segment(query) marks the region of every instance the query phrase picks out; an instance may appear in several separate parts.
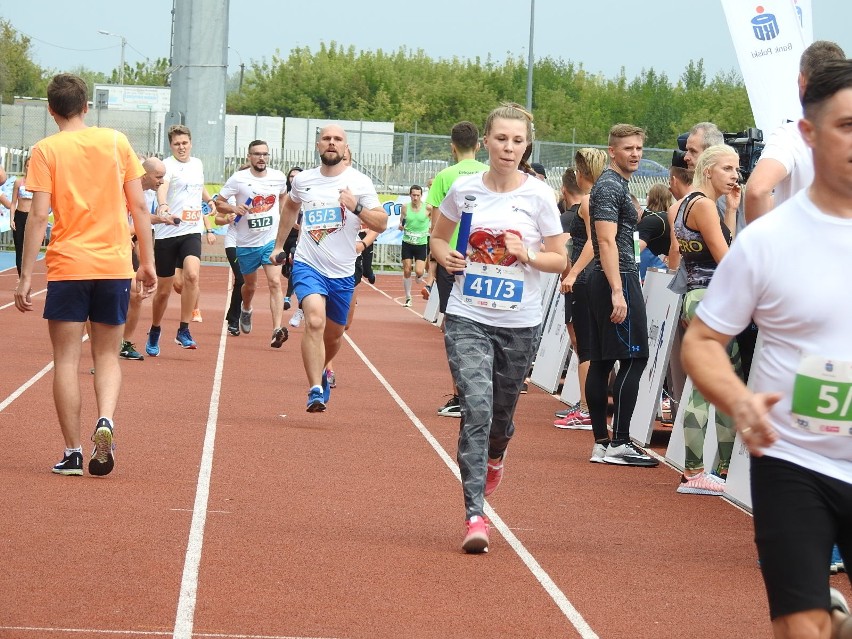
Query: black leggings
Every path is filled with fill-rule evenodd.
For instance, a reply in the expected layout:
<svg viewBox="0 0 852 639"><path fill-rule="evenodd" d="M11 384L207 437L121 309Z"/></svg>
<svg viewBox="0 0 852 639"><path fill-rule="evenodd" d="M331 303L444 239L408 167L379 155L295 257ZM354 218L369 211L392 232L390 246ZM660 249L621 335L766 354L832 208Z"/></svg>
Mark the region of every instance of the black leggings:
<svg viewBox="0 0 852 639"><path fill-rule="evenodd" d="M14 220L16 228L13 232L13 239L15 250L16 266L18 277L21 273L22 255L24 243L24 237L28 216L27 212L16 210L14 213Z"/></svg>
<svg viewBox="0 0 852 639"><path fill-rule="evenodd" d="M236 251L236 247L226 247L225 250L227 258L235 279L230 302L229 308L226 315L226 321L233 323L239 320L242 301L241 294L241 288L244 282L244 279L239 266Z"/></svg>
<svg viewBox="0 0 852 639"><path fill-rule="evenodd" d="M647 362L647 358L619 360L620 366L613 387L614 412L612 441L620 445L630 440L629 432L631 419L638 397L639 382ZM608 381L616 360L590 361L585 390L595 440L599 442L609 439L607 427Z"/></svg>

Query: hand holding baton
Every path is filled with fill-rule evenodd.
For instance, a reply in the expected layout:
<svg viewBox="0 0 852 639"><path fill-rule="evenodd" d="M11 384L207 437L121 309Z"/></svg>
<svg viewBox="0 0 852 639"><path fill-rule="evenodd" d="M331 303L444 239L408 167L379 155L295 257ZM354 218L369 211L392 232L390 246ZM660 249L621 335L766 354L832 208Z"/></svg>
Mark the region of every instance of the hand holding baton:
<svg viewBox="0 0 852 639"><path fill-rule="evenodd" d="M476 198L472 195L466 195L458 230L457 240L455 249L464 256L466 256L469 239L471 224L471 220ZM455 271L453 275L461 275L464 271Z"/></svg>

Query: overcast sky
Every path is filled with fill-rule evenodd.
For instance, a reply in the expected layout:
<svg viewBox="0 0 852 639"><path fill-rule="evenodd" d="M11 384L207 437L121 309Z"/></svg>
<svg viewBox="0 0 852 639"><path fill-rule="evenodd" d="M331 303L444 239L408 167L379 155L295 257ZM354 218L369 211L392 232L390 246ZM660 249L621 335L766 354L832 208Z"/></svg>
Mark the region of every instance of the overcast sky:
<svg viewBox="0 0 852 639"><path fill-rule="evenodd" d="M508 57L528 57L530 0L431 0L422 3L403 0L328 0L310 2L230 0L229 73L237 72L240 63L270 59L277 49L285 56L295 46L306 46L315 51L321 42L335 42L361 50L423 49L432 58L488 58L500 63ZM704 59L708 77L737 68L736 58L719 0L585 0L535 0L535 58L548 56L581 63L587 71L614 77L623 66L629 79L651 66L675 83L690 60ZM0 17L9 20L17 30L31 37L35 61L44 67L62 72L82 66L107 73L120 64L120 38L98 34L102 29L127 38L126 61L132 66L139 61L169 56L172 0L89 0L70 4L65 0L0 0ZM852 0L813 0L815 39L834 40L852 55Z"/></svg>

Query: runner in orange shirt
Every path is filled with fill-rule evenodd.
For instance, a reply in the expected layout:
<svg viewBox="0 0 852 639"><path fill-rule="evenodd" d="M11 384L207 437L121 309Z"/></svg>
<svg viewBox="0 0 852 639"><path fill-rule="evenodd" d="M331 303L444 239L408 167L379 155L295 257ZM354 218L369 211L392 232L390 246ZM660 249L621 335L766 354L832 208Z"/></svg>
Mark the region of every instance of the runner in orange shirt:
<svg viewBox="0 0 852 639"><path fill-rule="evenodd" d="M129 291L133 276L126 210L130 210L137 233L140 264L136 277L146 296L156 287L150 222L141 187L142 168L125 135L112 129L86 126L84 116L88 109L86 83L73 74L59 74L47 85L48 108L60 131L33 146L27 186L34 194L24 242L21 276L15 294L15 306L22 312L34 310L31 298L32 273L46 229L49 209L53 209L55 222L46 255L48 285L43 317L47 319L54 360L54 400L66 447L63 459L52 468L56 474L83 475L81 437L81 397L78 372L85 322L91 320L91 350L95 366L94 382L99 416L92 439L95 445L88 467L91 475L106 475L114 469L113 418L120 391L121 377L118 354L129 301Z"/></svg>

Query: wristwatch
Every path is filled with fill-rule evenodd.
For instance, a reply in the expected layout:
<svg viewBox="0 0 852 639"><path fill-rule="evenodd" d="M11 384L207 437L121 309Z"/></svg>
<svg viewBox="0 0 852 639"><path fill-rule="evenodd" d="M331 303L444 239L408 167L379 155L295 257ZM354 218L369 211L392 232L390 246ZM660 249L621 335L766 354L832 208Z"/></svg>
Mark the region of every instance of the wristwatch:
<svg viewBox="0 0 852 639"><path fill-rule="evenodd" d="M360 201L353 210L353 212L356 216L360 216L361 213L363 209L362 203L361 205Z"/></svg>
<svg viewBox="0 0 852 639"><path fill-rule="evenodd" d="M537 257L537 252L530 248L528 248L527 251L528 263L531 263L535 261Z"/></svg>

